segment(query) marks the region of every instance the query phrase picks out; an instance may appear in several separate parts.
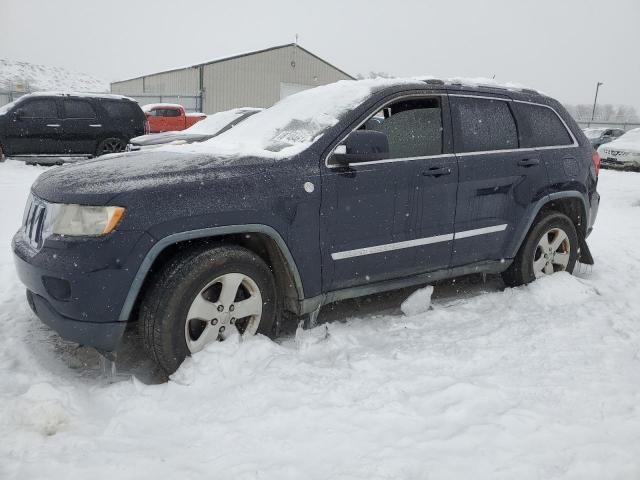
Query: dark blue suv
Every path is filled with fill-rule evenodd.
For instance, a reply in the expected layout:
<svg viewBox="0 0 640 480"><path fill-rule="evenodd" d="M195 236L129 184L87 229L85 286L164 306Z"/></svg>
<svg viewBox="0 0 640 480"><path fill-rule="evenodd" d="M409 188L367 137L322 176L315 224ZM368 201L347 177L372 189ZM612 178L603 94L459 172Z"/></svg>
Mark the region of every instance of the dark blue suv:
<svg viewBox="0 0 640 480"><path fill-rule="evenodd" d="M600 198L596 190L599 160L585 136L559 102L533 91L424 80L344 81L293 95L214 139L201 144L92 160L47 171L33 185L23 224L12 241L18 273L27 288L28 302L38 317L66 338L107 352L116 350L128 322L137 322L148 354L169 374L175 370L186 356L230 335L275 334L283 318L317 312L322 305L338 300L478 272L501 273L507 286L516 286L558 271L572 271L576 262L593 263L586 241L595 220Z"/></svg>

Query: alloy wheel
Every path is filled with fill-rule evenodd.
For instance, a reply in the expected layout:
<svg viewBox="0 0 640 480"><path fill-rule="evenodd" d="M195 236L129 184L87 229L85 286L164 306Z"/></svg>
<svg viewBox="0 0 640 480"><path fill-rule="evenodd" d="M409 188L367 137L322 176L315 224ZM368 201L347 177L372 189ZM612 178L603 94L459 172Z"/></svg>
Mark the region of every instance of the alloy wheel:
<svg viewBox="0 0 640 480"><path fill-rule="evenodd" d="M571 251L571 246L569 238L566 232L559 228L552 228L542 235L535 250L533 261L533 271L536 279L555 272L566 270L569 263Z"/></svg>
<svg viewBox="0 0 640 480"><path fill-rule="evenodd" d="M118 153L124 151L125 147L122 141L115 139L108 139L103 142L101 148L101 154Z"/></svg>
<svg viewBox="0 0 640 480"><path fill-rule="evenodd" d="M250 336L255 334L259 327L263 305L261 292L255 281L245 274L237 273L228 273L218 277L206 285L195 297L187 314L185 324L185 338L188 349L192 353L198 352L211 342L221 340L236 332L243 336Z"/></svg>

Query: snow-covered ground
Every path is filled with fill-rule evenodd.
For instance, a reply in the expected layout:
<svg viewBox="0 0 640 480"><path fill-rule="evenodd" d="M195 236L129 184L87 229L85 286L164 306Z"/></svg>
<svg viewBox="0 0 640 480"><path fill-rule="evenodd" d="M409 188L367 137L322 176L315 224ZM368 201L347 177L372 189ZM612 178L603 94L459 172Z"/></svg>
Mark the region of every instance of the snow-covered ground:
<svg viewBox="0 0 640 480"><path fill-rule="evenodd" d="M14 274L9 243L18 226L29 185L43 169L9 161L0 167L0 479L196 479L423 479L640 479L640 174L602 171L600 185L602 202L596 230L589 240L597 265L574 276L558 274L521 288L504 289L498 277L474 277L436 284L434 292L421 292L400 308L413 289L344 303L323 310L318 328L288 336L275 343L263 337L215 344L190 359L167 384L149 385L126 375L111 383L98 371L94 354L61 341L28 312L22 288Z"/></svg>

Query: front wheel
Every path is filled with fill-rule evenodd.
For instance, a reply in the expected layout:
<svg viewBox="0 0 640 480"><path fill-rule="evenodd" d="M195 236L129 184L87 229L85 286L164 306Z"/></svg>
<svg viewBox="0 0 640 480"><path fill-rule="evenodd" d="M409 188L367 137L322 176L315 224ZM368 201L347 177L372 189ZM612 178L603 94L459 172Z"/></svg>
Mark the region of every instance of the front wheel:
<svg viewBox="0 0 640 480"><path fill-rule="evenodd" d="M539 219L527 236L512 264L502 275L504 282L509 286L516 286L529 283L541 277L561 271L573 272L578 256L579 243L575 227L570 218L561 213L553 212Z"/></svg>
<svg viewBox="0 0 640 480"><path fill-rule="evenodd" d="M249 336L259 333L271 336L277 313L277 303L275 283L269 267L259 256L244 248L233 246L201 248L173 257L157 275L142 301L140 310L139 325L145 347L157 364L168 374L173 373L187 356L198 352L212 342L221 341L233 334Z"/></svg>

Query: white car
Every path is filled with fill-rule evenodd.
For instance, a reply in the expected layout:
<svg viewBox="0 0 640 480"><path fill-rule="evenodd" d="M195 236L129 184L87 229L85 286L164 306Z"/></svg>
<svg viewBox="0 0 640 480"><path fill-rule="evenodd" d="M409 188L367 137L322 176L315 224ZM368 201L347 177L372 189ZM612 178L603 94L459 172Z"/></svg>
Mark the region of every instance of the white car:
<svg viewBox="0 0 640 480"><path fill-rule="evenodd" d="M640 169L640 128L636 128L629 131L619 138L609 143L600 146L597 151L601 159L601 166L620 169Z"/></svg>

